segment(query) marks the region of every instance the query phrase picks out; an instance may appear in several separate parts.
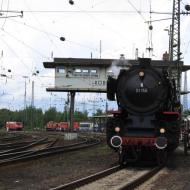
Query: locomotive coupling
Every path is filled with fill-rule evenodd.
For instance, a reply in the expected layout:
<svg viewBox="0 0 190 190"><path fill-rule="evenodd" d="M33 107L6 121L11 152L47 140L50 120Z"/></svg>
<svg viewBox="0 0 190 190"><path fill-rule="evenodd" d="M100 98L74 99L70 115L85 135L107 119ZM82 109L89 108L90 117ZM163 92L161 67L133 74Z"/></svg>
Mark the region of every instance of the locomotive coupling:
<svg viewBox="0 0 190 190"><path fill-rule="evenodd" d="M167 147L167 141L166 137L161 136L157 138L155 144L155 146L159 149L163 149Z"/></svg>
<svg viewBox="0 0 190 190"><path fill-rule="evenodd" d="M112 146L112 147L117 148L121 147L122 143L122 138L120 136L116 135L112 137L110 141L110 142Z"/></svg>

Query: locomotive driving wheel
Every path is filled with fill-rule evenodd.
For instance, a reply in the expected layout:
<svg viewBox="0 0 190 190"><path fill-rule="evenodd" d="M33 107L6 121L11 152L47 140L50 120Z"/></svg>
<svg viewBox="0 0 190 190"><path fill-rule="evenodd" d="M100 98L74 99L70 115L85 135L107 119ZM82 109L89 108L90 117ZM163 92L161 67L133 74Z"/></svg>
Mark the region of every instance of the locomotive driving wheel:
<svg viewBox="0 0 190 190"><path fill-rule="evenodd" d="M164 148L164 150L157 150L156 154L157 164L160 166L164 166L166 164L168 156L167 152Z"/></svg>

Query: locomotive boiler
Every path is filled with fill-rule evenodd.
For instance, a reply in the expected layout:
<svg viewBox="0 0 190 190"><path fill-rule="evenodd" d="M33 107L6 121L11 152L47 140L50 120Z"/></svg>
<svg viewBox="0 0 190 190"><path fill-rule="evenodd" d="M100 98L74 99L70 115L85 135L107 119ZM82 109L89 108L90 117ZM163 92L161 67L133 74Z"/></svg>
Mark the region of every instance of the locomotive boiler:
<svg viewBox="0 0 190 190"><path fill-rule="evenodd" d="M161 67L159 68L151 66L151 60L147 58L140 58L137 64L121 70L117 78L109 77L107 83L107 98L112 101L117 101L118 107L118 111L113 112L113 118L111 118L107 121L106 132L108 145L119 153L119 161L121 165L125 164L132 161L136 162L139 160L154 160L159 164L165 164L167 157L169 151L173 151L178 145L179 141L180 107L180 103L177 98L176 91L175 80L170 78L166 69Z"/></svg>

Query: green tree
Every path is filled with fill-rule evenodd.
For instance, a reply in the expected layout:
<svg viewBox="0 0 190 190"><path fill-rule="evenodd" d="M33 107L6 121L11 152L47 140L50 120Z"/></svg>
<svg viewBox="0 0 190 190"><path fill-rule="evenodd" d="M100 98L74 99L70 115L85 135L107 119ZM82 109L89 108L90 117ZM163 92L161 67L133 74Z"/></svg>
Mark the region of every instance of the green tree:
<svg viewBox="0 0 190 190"><path fill-rule="evenodd" d="M97 109L95 114L92 115L94 116L98 116L103 115L103 111L101 109Z"/></svg>
<svg viewBox="0 0 190 190"><path fill-rule="evenodd" d="M190 110L185 110L183 113L183 115L187 116L190 115Z"/></svg>
<svg viewBox="0 0 190 190"><path fill-rule="evenodd" d="M1 109L0 112L0 127L4 127L6 122L8 121L12 121L13 117L12 119L12 115L13 115L11 111L7 109Z"/></svg>
<svg viewBox="0 0 190 190"><path fill-rule="evenodd" d="M74 116L75 121L78 122L84 121L88 121L88 113L86 110L83 114L83 112L75 111Z"/></svg>
<svg viewBox="0 0 190 190"><path fill-rule="evenodd" d="M43 114L42 109L38 109L34 107L30 106L23 110L20 110L19 112L15 114L16 120L17 121L22 121L24 125L25 129L33 130L34 129L39 129L43 127Z"/></svg>
<svg viewBox="0 0 190 190"><path fill-rule="evenodd" d="M50 121L56 121L57 111L55 107L53 107L49 108L46 112L45 110L44 117L44 124L45 124Z"/></svg>

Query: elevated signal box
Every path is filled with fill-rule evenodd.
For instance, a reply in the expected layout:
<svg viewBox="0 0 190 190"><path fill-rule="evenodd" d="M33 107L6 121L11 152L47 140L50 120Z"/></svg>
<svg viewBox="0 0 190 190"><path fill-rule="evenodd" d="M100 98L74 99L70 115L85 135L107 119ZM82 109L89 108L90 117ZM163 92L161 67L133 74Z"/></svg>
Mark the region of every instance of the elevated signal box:
<svg viewBox="0 0 190 190"><path fill-rule="evenodd" d="M113 76L114 74L112 70L111 69L111 63L112 63L110 59L84 59L70 58L66 59L62 58L56 58L55 57L54 62L45 62L44 65L45 68L54 68L55 70L55 86L52 88L47 88L48 91L63 91L68 92L66 91L87 92L106 92L106 85L107 79L109 75Z"/></svg>
<svg viewBox="0 0 190 190"><path fill-rule="evenodd" d="M96 59L74 58L54 58L54 62L43 62L45 68L50 68L55 69L55 83L54 87L47 88L47 91L78 92L99 92L106 93L107 89L106 90L106 86L108 76L116 77L119 73L120 69L126 69L132 65L138 64L138 60L134 60L118 59L117 60L111 59ZM174 61L173 62L165 60L152 60L151 63L154 67L163 67L167 70L169 69L171 73L176 73L176 65ZM184 65L181 61L181 72L186 71L190 69L190 66Z"/></svg>

